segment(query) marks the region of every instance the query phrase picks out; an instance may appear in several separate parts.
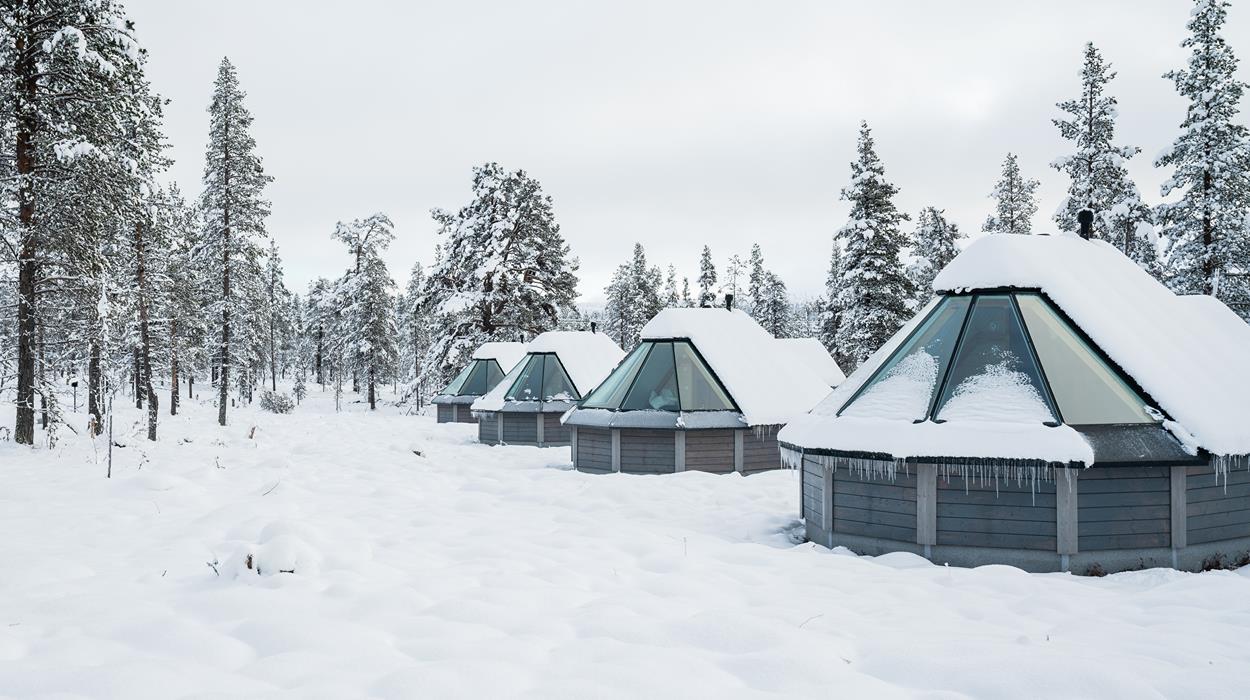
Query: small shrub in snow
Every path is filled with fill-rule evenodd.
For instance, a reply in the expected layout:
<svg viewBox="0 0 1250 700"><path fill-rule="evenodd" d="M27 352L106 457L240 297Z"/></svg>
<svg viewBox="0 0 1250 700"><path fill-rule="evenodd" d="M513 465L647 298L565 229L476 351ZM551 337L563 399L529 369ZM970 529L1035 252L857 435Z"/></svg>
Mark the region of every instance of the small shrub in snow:
<svg viewBox="0 0 1250 700"><path fill-rule="evenodd" d="M275 413L285 414L293 412L294 406L294 402L286 395L271 391L264 391L261 396L260 401L260 407L264 410Z"/></svg>

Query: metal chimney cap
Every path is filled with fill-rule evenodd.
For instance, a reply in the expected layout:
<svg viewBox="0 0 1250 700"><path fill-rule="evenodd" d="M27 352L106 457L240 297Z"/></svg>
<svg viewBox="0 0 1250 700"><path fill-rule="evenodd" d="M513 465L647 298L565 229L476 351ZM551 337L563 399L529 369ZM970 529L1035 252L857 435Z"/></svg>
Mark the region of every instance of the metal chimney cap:
<svg viewBox="0 0 1250 700"><path fill-rule="evenodd" d="M1083 208L1077 212L1077 220L1080 226L1079 233L1082 238L1089 239L1092 233L1092 226L1094 218L1094 212L1088 208Z"/></svg>
<svg viewBox="0 0 1250 700"><path fill-rule="evenodd" d="M734 294L725 294L725 309L732 311L734 307Z"/></svg>

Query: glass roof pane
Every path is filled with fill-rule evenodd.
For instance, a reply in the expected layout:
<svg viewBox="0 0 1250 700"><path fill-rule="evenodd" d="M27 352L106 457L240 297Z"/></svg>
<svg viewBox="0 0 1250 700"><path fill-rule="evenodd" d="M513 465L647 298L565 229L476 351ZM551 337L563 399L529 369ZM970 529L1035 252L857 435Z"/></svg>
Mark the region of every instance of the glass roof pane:
<svg viewBox="0 0 1250 700"><path fill-rule="evenodd" d="M497 386L504 376L502 369L498 362L492 359L486 361L488 369L487 380L487 391Z"/></svg>
<svg viewBox="0 0 1250 700"><path fill-rule="evenodd" d="M445 395L458 395L460 388L464 383L474 366L475 362L471 362L460 371L442 393Z"/></svg>
<svg viewBox="0 0 1250 700"><path fill-rule="evenodd" d="M646 355L651 349L652 343L644 342L634 349L624 361L610 374L608 378L593 391L583 405L587 408L602 408L617 409L620 405Z"/></svg>
<svg viewBox="0 0 1250 700"><path fill-rule="evenodd" d="M1004 422L1047 422L1056 420L1045 398L1041 379L1019 319L1008 295L977 296L934 417L939 420L970 420Z"/></svg>
<svg viewBox="0 0 1250 700"><path fill-rule="evenodd" d="M472 369L457 394L463 396L480 396L486 393L489 388L487 384L488 372L487 366L488 361L484 360L477 360L472 363Z"/></svg>
<svg viewBox="0 0 1250 700"><path fill-rule="evenodd" d="M544 362L544 354L532 354L528 358L524 367L505 396L507 400L526 401L539 401L542 393Z"/></svg>
<svg viewBox="0 0 1250 700"><path fill-rule="evenodd" d="M645 409L669 411L676 411L680 410L673 354L673 344L669 342L655 343L622 405L623 410L634 410Z"/></svg>
<svg viewBox="0 0 1250 700"><path fill-rule="evenodd" d="M908 340L896 351L852 402L841 411L840 415L896 419L919 420L926 418L940 377L945 373L967 311L971 303L969 297L946 297Z"/></svg>
<svg viewBox="0 0 1250 700"><path fill-rule="evenodd" d="M687 342L677 342L673 344L677 383L679 389L681 410L687 411L710 410L734 410L734 404L726 395L708 368Z"/></svg>
<svg viewBox="0 0 1250 700"><path fill-rule="evenodd" d="M1145 410L1146 401L1124 382L1122 378L1038 295L1017 295L1019 307L1064 422L1075 425L1139 423L1155 422Z"/></svg>
<svg viewBox="0 0 1250 700"><path fill-rule="evenodd" d="M581 398L563 367L557 355L549 355L546 360L543 377L542 394L542 400L558 400L575 401Z"/></svg>

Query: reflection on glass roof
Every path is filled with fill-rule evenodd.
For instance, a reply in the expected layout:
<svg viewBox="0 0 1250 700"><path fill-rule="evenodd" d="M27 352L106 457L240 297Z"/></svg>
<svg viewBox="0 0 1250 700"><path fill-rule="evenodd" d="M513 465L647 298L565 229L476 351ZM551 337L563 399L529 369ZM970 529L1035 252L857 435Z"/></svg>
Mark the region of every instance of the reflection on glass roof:
<svg viewBox="0 0 1250 700"><path fill-rule="evenodd" d="M529 355L524 367L505 396L505 400L524 401L548 401L559 400L574 401L579 398L577 392L557 356L547 353Z"/></svg>
<svg viewBox="0 0 1250 700"><path fill-rule="evenodd" d="M736 410L736 407L706 364L690 344L683 340L667 341L645 341L636 348L582 404L583 408L602 408L616 410L700 411L715 410Z"/></svg>
<svg viewBox="0 0 1250 700"><path fill-rule="evenodd" d="M1032 293L947 296L838 413L839 415L913 421L932 418L938 421L1044 422L1060 421L1076 425L1139 423L1153 422L1145 400L1092 348L1042 296Z"/></svg>

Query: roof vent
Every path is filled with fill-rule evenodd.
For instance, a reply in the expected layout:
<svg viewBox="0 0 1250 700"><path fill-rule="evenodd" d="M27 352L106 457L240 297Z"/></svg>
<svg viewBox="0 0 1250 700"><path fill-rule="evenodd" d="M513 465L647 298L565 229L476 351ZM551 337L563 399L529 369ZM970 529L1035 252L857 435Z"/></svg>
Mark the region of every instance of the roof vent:
<svg viewBox="0 0 1250 700"><path fill-rule="evenodd" d="M1080 226L1079 230L1079 234L1082 238L1087 240L1091 237L1092 231L1092 225L1094 218L1094 213L1091 209L1083 208L1077 214L1077 220Z"/></svg>
<svg viewBox="0 0 1250 700"><path fill-rule="evenodd" d="M725 294L725 309L732 311L734 307L734 294Z"/></svg>

